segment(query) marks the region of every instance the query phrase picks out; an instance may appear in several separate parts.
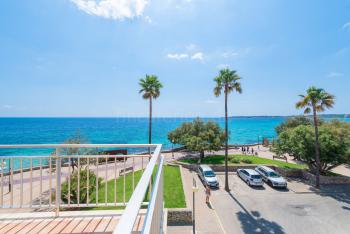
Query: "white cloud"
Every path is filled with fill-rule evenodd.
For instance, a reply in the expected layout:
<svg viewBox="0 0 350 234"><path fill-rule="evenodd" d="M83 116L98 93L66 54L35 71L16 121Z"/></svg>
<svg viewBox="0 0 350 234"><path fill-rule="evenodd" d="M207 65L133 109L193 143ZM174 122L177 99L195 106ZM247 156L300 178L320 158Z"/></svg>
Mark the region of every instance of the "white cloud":
<svg viewBox="0 0 350 234"><path fill-rule="evenodd" d="M331 78L336 77L341 77L345 75L343 73L335 72L331 72L326 76Z"/></svg>
<svg viewBox="0 0 350 234"><path fill-rule="evenodd" d="M204 56L202 52L198 52L194 54L191 56L192 61L193 60L198 60L203 61L204 60Z"/></svg>
<svg viewBox="0 0 350 234"><path fill-rule="evenodd" d="M145 16L144 19L147 23L152 24L153 22L153 21L149 16Z"/></svg>
<svg viewBox="0 0 350 234"><path fill-rule="evenodd" d="M186 48L188 51L192 51L196 49L197 47L197 45L196 44L192 44L192 43L188 45L187 44Z"/></svg>
<svg viewBox="0 0 350 234"><path fill-rule="evenodd" d="M180 60L185 59L189 57L189 55L187 54L182 53L182 54L175 53L173 54L167 54L167 58L171 59Z"/></svg>
<svg viewBox="0 0 350 234"><path fill-rule="evenodd" d="M206 100L205 103L208 104L215 104L220 103L218 101L214 100Z"/></svg>
<svg viewBox="0 0 350 234"><path fill-rule="evenodd" d="M219 69L223 69L228 68L231 66L228 64L220 64L216 67Z"/></svg>
<svg viewBox="0 0 350 234"><path fill-rule="evenodd" d="M142 16L145 8L149 0L69 0L72 2L81 10L88 14L116 20L121 20L127 18L131 19L135 17Z"/></svg>
<svg viewBox="0 0 350 234"><path fill-rule="evenodd" d="M343 29L349 29L350 31L350 21L348 22L343 25Z"/></svg>
<svg viewBox="0 0 350 234"><path fill-rule="evenodd" d="M224 59L233 58L240 58L245 56L251 53L252 49L251 47L248 47L244 48L240 48L233 50L226 50L220 53L221 57L226 58Z"/></svg>
<svg viewBox="0 0 350 234"><path fill-rule="evenodd" d="M221 55L222 57L227 58L235 57L239 55L237 52L227 51L225 53L224 51Z"/></svg>

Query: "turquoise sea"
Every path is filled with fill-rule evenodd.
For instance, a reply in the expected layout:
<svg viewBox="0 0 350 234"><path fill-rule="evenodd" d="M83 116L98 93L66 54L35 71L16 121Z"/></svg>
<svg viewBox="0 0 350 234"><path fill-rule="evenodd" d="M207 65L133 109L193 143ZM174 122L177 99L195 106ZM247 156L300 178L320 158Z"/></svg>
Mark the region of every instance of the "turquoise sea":
<svg viewBox="0 0 350 234"><path fill-rule="evenodd" d="M87 143L148 143L148 118L0 118L0 144L35 144L62 143L68 138L74 135L79 131L81 135L86 138ZM261 142L262 137L275 138L275 127L288 117L233 117L229 119L230 144L248 144L257 143L259 135ZM171 148L171 144L167 138L167 133L182 124L184 122L191 121L195 118L153 118L153 143L159 143L163 144L163 149L167 149ZM48 154L47 150L7 150L1 149L0 155L39 155ZM204 118L204 120L213 120L224 128L224 118ZM349 117L340 116L327 117L327 119L337 118L344 121L350 121Z"/></svg>

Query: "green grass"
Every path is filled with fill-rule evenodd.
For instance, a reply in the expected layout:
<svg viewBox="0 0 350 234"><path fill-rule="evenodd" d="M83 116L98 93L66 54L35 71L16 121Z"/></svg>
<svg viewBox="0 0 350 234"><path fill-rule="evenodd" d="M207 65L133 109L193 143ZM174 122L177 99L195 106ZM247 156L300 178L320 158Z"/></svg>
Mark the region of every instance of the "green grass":
<svg viewBox="0 0 350 234"><path fill-rule="evenodd" d="M180 170L178 166L164 166L164 199L166 208L182 208L186 207L184 191L183 190L181 175ZM133 184L132 173L128 173L125 177L125 202L128 202L133 192ZM117 179L116 183L117 199L116 199L118 203L122 203L124 200L123 196L124 188L124 177L122 176ZM107 203L114 203L114 196L115 192L114 188L114 179L107 181ZM105 203L105 189L106 183L101 183L103 184L99 187L98 198L99 203ZM142 175L142 171L134 171L134 184L135 188ZM90 198L90 203L96 203L96 195L92 194ZM97 208L93 207L88 209L96 210L107 209L104 207ZM111 207L110 209L120 209L125 207ZM145 201L149 200L147 190ZM157 167L153 173L153 177L155 177Z"/></svg>
<svg viewBox="0 0 350 234"><path fill-rule="evenodd" d="M244 161L249 159L251 162L251 164L255 164L257 165L264 164L273 165L284 168L289 168L304 169L308 166L301 164L287 163L282 161L263 158L255 156L243 155L229 155L229 164L234 165L244 164L243 160ZM225 159L224 155L216 155L212 156L208 156L203 159L201 163L206 164L224 164ZM179 161L182 162L192 164L197 163L197 159L184 159ZM239 161L241 163L236 163Z"/></svg>
<svg viewBox="0 0 350 234"><path fill-rule="evenodd" d="M186 207L185 197L183 189L183 185L180 171L179 167L169 166L165 166L164 177L164 193L165 207L168 208L182 208Z"/></svg>

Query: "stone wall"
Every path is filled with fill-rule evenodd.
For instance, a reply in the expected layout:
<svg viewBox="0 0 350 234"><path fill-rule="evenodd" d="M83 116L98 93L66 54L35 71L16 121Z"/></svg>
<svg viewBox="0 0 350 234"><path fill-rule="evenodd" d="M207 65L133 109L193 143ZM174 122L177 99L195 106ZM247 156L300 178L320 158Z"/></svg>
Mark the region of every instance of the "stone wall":
<svg viewBox="0 0 350 234"><path fill-rule="evenodd" d="M167 225L170 226L183 226L192 225L192 210L191 210L187 208L178 208L174 209L168 209L167 214Z"/></svg>
<svg viewBox="0 0 350 234"><path fill-rule="evenodd" d="M273 165L264 165L272 168L275 170L280 174L285 177L295 178L299 178L303 179L307 181L311 184L315 184L315 175L314 175L307 171L302 169L290 169L277 167ZM323 185L332 184L350 184L350 177L342 176L320 176L320 184L325 184ZM240 165L229 165L228 168L229 172L235 172L240 168L254 169L258 165L250 164L242 164ZM216 172L223 172L226 170L225 169L224 165L208 165ZM188 164L180 163L183 167L192 170L197 170L198 165L194 164Z"/></svg>
<svg viewBox="0 0 350 234"><path fill-rule="evenodd" d="M228 165L228 168L229 172L236 172L238 168L239 169L241 168L250 169L255 169L257 165L253 164L242 164L238 165ZM225 167L224 165L212 164L207 164L216 172L223 172L225 171ZM198 168L198 165L196 164L187 164L179 162L178 164L185 168L189 169L190 170L195 170L195 172ZM272 165L264 165L269 167L276 168Z"/></svg>
<svg viewBox="0 0 350 234"><path fill-rule="evenodd" d="M278 173L284 177L299 178L303 178L303 171L305 170L297 169L289 169L277 167L273 166L274 170L278 172Z"/></svg>
<svg viewBox="0 0 350 234"><path fill-rule="evenodd" d="M350 184L350 177L342 176L322 176L321 174L320 179L320 184L326 185L333 184ZM303 176L303 180L304 179L308 181L312 184L315 184L316 182L316 176L307 171L303 170L302 172Z"/></svg>

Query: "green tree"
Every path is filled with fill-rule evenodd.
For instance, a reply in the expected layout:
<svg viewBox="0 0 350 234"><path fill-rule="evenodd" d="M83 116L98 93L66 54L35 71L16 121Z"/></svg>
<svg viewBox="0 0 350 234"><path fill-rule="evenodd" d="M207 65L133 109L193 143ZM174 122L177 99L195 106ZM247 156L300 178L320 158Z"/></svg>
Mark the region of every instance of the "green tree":
<svg viewBox="0 0 350 234"><path fill-rule="evenodd" d="M274 147L275 152L286 153L296 156L300 160L306 163L309 167L310 171L316 174L318 169L323 174L341 164L350 164L350 123L348 123L337 121L333 121L328 123L323 123L319 128L320 164L317 163L315 157L315 135L314 126L301 124L295 127L287 128L280 133Z"/></svg>
<svg viewBox="0 0 350 234"><path fill-rule="evenodd" d="M242 89L241 85L239 81L242 78L237 74L238 73L227 68L225 69L220 70L220 74L216 77L214 79L216 85L214 89L214 94L216 97L220 96L222 92L224 92L225 100L225 190L229 192L228 177L228 137L229 139L228 132L228 106L227 108L228 100L228 94L235 91L239 93L242 93Z"/></svg>
<svg viewBox="0 0 350 234"><path fill-rule="evenodd" d="M308 114L312 112L313 116L315 136L315 156L317 168L316 173L316 187L319 188L319 179L321 166L320 163L320 152L319 139L318 124L318 120L317 113L325 111L326 108L332 108L334 103L335 97L331 94L327 93L324 89L317 88L313 86L306 90L306 95L300 95L301 100L296 103L296 108L299 109L304 108L304 114Z"/></svg>
<svg viewBox="0 0 350 234"><path fill-rule="evenodd" d="M168 134L168 139L173 141L175 144L179 144L185 146L189 150L199 152L200 156L200 159L203 159L205 155L205 151L212 151L219 150L223 145L225 141L225 135L223 131L218 124L211 121L204 122L199 119L197 119L192 122L183 123L182 125Z"/></svg>
<svg viewBox="0 0 350 234"><path fill-rule="evenodd" d="M294 117L288 118L287 120L283 122L275 128L276 133L279 134L285 130L289 128L293 128L298 126L300 125L304 125L308 126L313 125L313 119L306 116L296 116ZM318 125L320 125L324 122L322 119L318 119Z"/></svg>
<svg viewBox="0 0 350 234"><path fill-rule="evenodd" d="M163 86L155 75L146 75L146 77L142 79L140 79L139 84L142 87L139 91L144 99L149 100L149 144L153 143L152 142L152 103L153 99L157 99L160 95L160 90Z"/></svg>

